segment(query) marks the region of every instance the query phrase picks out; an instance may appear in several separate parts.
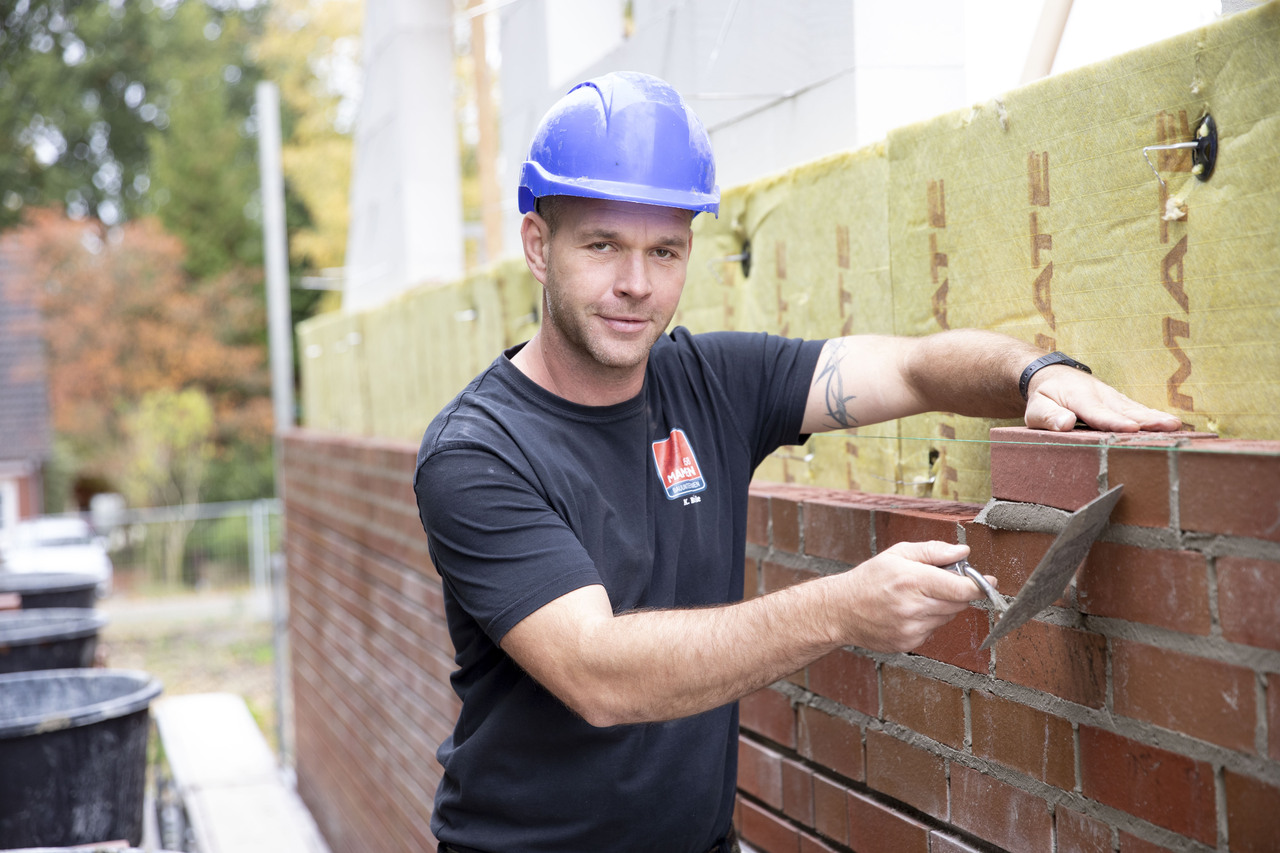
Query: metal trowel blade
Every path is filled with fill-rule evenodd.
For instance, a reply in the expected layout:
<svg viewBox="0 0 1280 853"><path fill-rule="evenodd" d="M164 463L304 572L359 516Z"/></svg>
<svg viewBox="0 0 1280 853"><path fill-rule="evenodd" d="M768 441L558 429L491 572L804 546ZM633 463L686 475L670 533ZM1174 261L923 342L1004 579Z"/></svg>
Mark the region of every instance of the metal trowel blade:
<svg viewBox="0 0 1280 853"><path fill-rule="evenodd" d="M1062 596L1075 573L1087 555L1093 543L1107 524L1115 505L1120 497L1123 486L1116 486L1074 512L1015 598L999 619L981 646L984 650L993 645L995 641L1017 629L1043 611Z"/></svg>

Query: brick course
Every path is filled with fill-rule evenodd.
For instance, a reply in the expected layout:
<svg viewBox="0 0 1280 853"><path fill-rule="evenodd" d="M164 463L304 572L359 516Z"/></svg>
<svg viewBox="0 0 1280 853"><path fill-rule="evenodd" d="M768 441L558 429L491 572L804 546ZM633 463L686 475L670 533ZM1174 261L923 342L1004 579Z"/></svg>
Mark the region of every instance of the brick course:
<svg viewBox="0 0 1280 853"><path fill-rule="evenodd" d="M1199 436L1076 434L1061 436L1010 428L993 431L992 482L997 499L1040 502L1069 510L1121 482L1127 491L1072 587L1051 609L987 650L977 649L991 627L988 608L968 608L913 654L897 656L845 648L742 700L738 831L759 853L849 853L853 851L1247 851L1274 850L1280 829L1280 552L1278 443L1215 442ZM459 709L448 681L453 665L438 578L430 564L409 484L417 446L298 430L285 439L284 467L299 788L335 852L433 850L429 826L432 797L441 771L433 756ZM981 506L762 482L753 487L748 510L747 588L756 595L856 564L901 540L933 537L970 544L972 562L1016 594L1054 537L1051 532L994 529L974 520Z"/></svg>

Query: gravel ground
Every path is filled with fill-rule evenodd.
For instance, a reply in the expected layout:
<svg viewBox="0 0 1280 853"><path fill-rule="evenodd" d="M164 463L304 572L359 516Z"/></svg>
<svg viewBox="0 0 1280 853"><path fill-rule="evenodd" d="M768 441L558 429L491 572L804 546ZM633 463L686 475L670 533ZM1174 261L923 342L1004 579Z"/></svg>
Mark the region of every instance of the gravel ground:
<svg viewBox="0 0 1280 853"><path fill-rule="evenodd" d="M163 697L208 692L228 692L242 695L273 751L278 746L275 707L276 678L269 599L246 591L241 593L198 593L160 597L142 597L116 593L98 604L109 620L99 639L98 660L111 668L144 670L163 682Z"/></svg>

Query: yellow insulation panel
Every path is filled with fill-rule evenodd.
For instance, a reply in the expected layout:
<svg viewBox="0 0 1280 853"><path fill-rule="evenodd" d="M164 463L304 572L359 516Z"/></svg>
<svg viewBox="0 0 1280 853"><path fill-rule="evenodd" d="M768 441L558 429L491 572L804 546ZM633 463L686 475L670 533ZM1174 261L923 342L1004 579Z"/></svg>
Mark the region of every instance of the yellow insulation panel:
<svg viewBox="0 0 1280 853"><path fill-rule="evenodd" d="M676 322L698 331L735 328L813 338L862 333L928 334L945 328L984 327L1075 355L1130 397L1180 415L1189 425L1229 437L1280 438L1280 35L1280 2L1273 2L1159 44L1020 88L996 100L895 130L881 144L832 156L723 193L721 216L697 216L688 281ZM360 316L324 316L301 324L304 419L310 426L416 439L431 416L504 347L528 339L536 329L540 290L521 260L513 258L449 287L419 290ZM989 493L987 422L943 413L813 437L805 447L784 449L764 464L759 477L833 487L982 501ZM1164 185L1142 156L1146 146L1191 140L1204 113L1212 114L1219 131L1217 163L1210 181L1197 180L1186 151L1151 151ZM1183 218L1165 218L1177 206Z"/></svg>

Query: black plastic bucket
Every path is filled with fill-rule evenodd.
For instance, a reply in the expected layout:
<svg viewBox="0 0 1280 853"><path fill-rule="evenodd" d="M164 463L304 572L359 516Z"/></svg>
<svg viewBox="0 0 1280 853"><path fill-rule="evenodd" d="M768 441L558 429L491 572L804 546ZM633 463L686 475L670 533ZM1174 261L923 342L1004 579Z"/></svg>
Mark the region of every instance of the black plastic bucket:
<svg viewBox="0 0 1280 853"><path fill-rule="evenodd" d="M73 668L87 668L93 665L99 632L107 620L105 616L91 609L75 608L44 608L40 609L0 612L0 673Z"/></svg>
<svg viewBox="0 0 1280 853"><path fill-rule="evenodd" d="M91 608L95 605L97 580L91 575L80 573L37 572L33 573L0 573L0 593L15 593L20 596L22 609L51 608Z"/></svg>
<svg viewBox="0 0 1280 853"><path fill-rule="evenodd" d="M152 849L142 849L133 847L123 848L116 845L105 845L101 847L91 846L87 847L78 845L74 847L49 847L25 848L3 851L3 853L175 853L175 851Z"/></svg>
<svg viewBox="0 0 1280 853"><path fill-rule="evenodd" d="M105 845L101 847L91 846L87 847L78 845L74 847L49 847L25 848L3 851L3 853L175 853L175 851L152 849L142 849L133 847L123 848L116 845Z"/></svg>
<svg viewBox="0 0 1280 853"><path fill-rule="evenodd" d="M0 849L47 846L63 846L123 840L134 846L141 844L150 703L161 693L161 684L147 673L123 670L83 669L0 674Z"/></svg>

